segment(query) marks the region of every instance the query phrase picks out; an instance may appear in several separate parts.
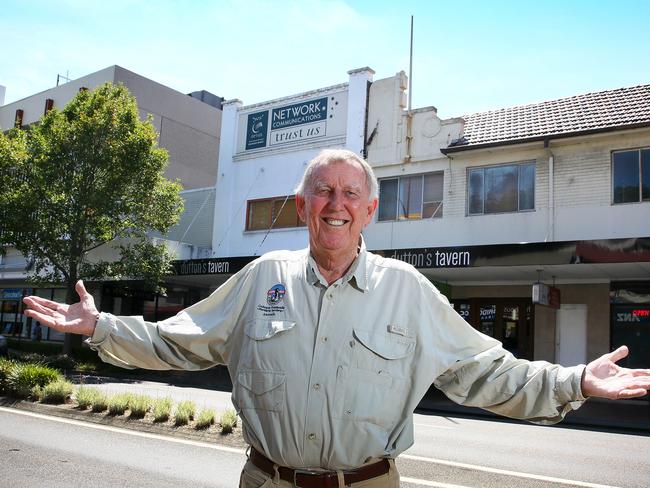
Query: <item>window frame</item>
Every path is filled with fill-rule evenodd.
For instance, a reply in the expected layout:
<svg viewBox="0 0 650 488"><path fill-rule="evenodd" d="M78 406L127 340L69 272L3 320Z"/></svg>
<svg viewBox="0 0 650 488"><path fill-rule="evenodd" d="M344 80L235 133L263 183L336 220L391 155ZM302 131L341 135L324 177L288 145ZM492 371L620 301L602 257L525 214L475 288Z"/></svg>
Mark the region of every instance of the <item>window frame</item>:
<svg viewBox="0 0 650 488"><path fill-rule="evenodd" d="M269 231L281 229L295 229L303 227L306 227L306 223L302 222L296 209L296 225L292 226L284 226L278 227L272 224L278 219L271 210L270 220L268 223L268 227L262 228L251 228L251 208L252 204L263 202L270 202L272 210L278 201L281 204L286 201L285 205L293 200L295 203L296 197L295 193L294 195L286 195L274 197L270 197L247 200L246 213L245 232L254 232Z"/></svg>
<svg viewBox="0 0 650 488"><path fill-rule="evenodd" d="M528 160L488 165L478 166L468 166L466 169L466 189L465 194L466 216L498 215L512 213L524 213L536 211L537 164L537 160ZM516 195L517 208L513 210L509 210L494 212L486 212L485 207L486 198L485 194L486 188L486 178L485 171L489 169L502 167L516 167L517 172ZM520 209L521 201L521 169L527 166L532 166L534 173L533 177L532 200L532 208ZM470 176L472 172L477 170L481 170L482 181L481 212L470 212Z"/></svg>
<svg viewBox="0 0 650 488"><path fill-rule="evenodd" d="M381 212L379 206L376 213L376 222L399 222L414 221L434 219L440 219L444 217L444 180L445 174L444 170L421 173L409 174L385 177L378 180L379 191L381 192L381 182L393 180L397 182L397 196L394 203L395 218L389 219L380 219ZM419 218L401 218L402 213L399 207L401 183L405 178L421 177L420 207ZM429 175L438 175L442 176L442 198L439 206L431 217L424 217L424 205L437 201L424 201L424 195L425 189L424 178ZM380 192L379 205L381 203L381 194Z"/></svg>
<svg viewBox="0 0 650 488"><path fill-rule="evenodd" d="M650 147L636 147L638 148L612 150L610 154L610 177L611 205L619 205L634 204L646 202L650 202L650 194L644 198L643 189L643 163L642 154L644 151L648 151L650 156ZM638 200L630 201L623 201L619 202L615 201L616 189L615 183L614 160L614 155L621 153L637 153L638 196Z"/></svg>

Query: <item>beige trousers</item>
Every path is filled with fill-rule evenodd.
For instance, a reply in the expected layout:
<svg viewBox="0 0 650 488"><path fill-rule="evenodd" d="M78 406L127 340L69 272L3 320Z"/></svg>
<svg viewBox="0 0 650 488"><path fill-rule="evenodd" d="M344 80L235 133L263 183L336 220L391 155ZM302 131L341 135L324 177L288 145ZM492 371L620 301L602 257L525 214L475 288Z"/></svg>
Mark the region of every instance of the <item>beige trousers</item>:
<svg viewBox="0 0 650 488"><path fill-rule="evenodd" d="M273 477L255 466L248 460L244 467L241 475L239 487L242 488L290 488L294 487L293 483L278 479L274 481ZM350 485L344 485L342 481L339 482L339 488L345 488L348 486L352 488L399 488L399 474L395 466L394 460L389 459L390 467L389 472L384 475Z"/></svg>

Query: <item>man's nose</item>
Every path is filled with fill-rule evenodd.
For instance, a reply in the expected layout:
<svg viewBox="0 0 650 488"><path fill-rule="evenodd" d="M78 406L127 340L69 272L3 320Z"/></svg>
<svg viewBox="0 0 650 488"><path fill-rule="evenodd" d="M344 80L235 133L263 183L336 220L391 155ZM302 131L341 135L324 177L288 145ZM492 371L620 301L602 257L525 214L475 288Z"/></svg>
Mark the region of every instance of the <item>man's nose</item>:
<svg viewBox="0 0 650 488"><path fill-rule="evenodd" d="M339 209L343 207L343 196L341 192L337 191L332 191L330 194L329 201L328 203L331 208L335 209Z"/></svg>

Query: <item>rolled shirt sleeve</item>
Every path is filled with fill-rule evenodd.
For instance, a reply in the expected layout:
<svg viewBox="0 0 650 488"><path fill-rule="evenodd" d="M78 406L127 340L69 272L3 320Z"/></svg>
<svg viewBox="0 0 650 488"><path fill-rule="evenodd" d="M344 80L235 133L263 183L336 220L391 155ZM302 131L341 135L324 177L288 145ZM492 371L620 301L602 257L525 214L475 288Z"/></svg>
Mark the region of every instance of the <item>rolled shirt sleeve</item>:
<svg viewBox="0 0 650 488"><path fill-rule="evenodd" d="M580 387L584 366L565 367L543 361L530 361L516 358L502 346L500 342L477 331L453 310L447 299L425 280L422 280L422 290L428 294L433 292L436 299L424 301L430 304L428 312L430 321L441 320L444 325L436 328L435 340L440 346L438 351L447 351L442 358L442 373L434 375L434 385L453 401L461 405L479 407L507 417L525 419L542 424L558 423L570 411L578 408L585 400Z"/></svg>
<svg viewBox="0 0 650 488"><path fill-rule="evenodd" d="M195 370L206 369L215 365L228 363L228 343L232 336L231 332L237 325L248 295L251 279L252 263L233 276L207 298L183 310L173 317L159 322L147 322L140 316L117 316L106 313L101 313L94 332L87 342L96 351L103 361L124 368L141 368L157 370Z"/></svg>

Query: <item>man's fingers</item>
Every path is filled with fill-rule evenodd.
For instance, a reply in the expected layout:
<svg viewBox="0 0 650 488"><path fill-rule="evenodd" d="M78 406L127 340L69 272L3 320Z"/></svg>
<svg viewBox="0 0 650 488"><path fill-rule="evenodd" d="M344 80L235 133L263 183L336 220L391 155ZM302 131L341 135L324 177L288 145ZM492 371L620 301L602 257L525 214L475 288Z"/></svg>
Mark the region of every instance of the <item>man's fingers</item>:
<svg viewBox="0 0 650 488"><path fill-rule="evenodd" d="M645 396L648 392L647 389L641 388L637 388L633 389L628 389L620 391L618 397L619 399L634 398Z"/></svg>
<svg viewBox="0 0 650 488"><path fill-rule="evenodd" d="M51 300L36 296L30 296L23 299L23 300L26 305L31 308L34 308L34 305L39 305L48 308L52 310L59 311L62 313L66 313L68 309L68 305L59 303Z"/></svg>
<svg viewBox="0 0 650 488"><path fill-rule="evenodd" d="M75 285L75 289L81 301L83 301L84 298L88 293L86 289L82 280L78 280Z"/></svg>
<svg viewBox="0 0 650 488"><path fill-rule="evenodd" d="M615 363L624 358L627 357L629 351L628 350L627 346L623 345L618 348L614 351L606 355L611 361Z"/></svg>
<svg viewBox="0 0 650 488"><path fill-rule="evenodd" d="M39 321L43 325L50 327L56 330L63 330L64 328L57 319L50 315L45 314L37 311L33 309L31 309L24 312L27 316Z"/></svg>

